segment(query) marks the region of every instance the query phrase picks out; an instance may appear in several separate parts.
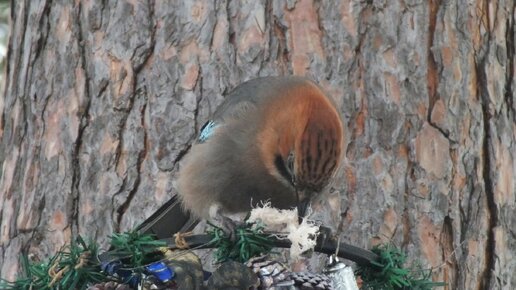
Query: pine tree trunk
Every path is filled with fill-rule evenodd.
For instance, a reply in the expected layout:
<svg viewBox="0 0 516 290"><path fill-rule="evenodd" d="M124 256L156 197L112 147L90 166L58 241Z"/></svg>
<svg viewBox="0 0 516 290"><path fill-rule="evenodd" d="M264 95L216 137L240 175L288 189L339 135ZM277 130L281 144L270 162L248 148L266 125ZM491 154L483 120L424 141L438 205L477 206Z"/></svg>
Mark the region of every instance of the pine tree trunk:
<svg viewBox="0 0 516 290"><path fill-rule="evenodd" d="M23 249L36 258L44 258L78 234L104 242L110 233L135 227L176 192L173 185L179 164L199 129L227 92L242 81L259 76L294 74L312 77L337 101L346 124L347 147L346 162L333 184L328 202L319 205L331 208L321 215L336 228L342 218L343 239L362 248L390 240L408 252L412 260L420 260L425 267L435 267L434 280L448 282L448 289L516 289L516 157L515 0L422 0L262 1L160 1L156 0L98 1L13 0L5 95L0 102L0 261L2 277L13 278L17 272L19 254Z"/></svg>

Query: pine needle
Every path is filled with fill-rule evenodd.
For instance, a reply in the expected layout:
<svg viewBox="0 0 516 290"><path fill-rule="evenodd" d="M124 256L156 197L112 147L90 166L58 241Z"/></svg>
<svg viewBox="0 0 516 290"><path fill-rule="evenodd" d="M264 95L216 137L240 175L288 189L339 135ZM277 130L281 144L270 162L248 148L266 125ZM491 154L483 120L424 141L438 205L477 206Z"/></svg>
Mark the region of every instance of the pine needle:
<svg viewBox="0 0 516 290"><path fill-rule="evenodd" d="M154 235L142 234L136 231L129 231L131 232L120 233L116 233L111 236L111 246L115 249L112 251L115 255L119 255L122 257L130 257L129 264L133 267L140 267L150 262L155 261L155 257L150 254L159 253L159 248L166 246L166 242L155 239Z"/></svg>
<svg viewBox="0 0 516 290"><path fill-rule="evenodd" d="M207 232L212 236L212 240L210 241L216 249L214 255L217 262L222 262L230 260L241 262L245 262L251 258L271 251L273 244L268 235L264 233L264 226L257 223L247 223L236 228L234 233L235 237L233 241L230 237L223 229L212 224L210 224L213 228Z"/></svg>
<svg viewBox="0 0 516 290"><path fill-rule="evenodd" d="M4 280L0 281L0 289L5 290L22 290L39 289L43 290L60 289L86 289L88 283L104 281L105 277L100 271L99 265L90 258L96 257L98 249L96 244L91 241L87 243L79 236L76 240L69 245L64 247L46 262L31 262L25 254L22 257L21 263L23 270L23 276L12 282Z"/></svg>
<svg viewBox="0 0 516 290"><path fill-rule="evenodd" d="M416 266L412 268L405 268L406 256L401 250L391 245L387 244L375 247L371 250L379 256L379 261L371 262L372 266L359 266L355 272L355 275L360 276L363 281L362 289L389 290L400 290L404 289L423 290L430 290L436 287L443 286L447 283L439 282L433 282L431 279L431 270L427 271L421 270L420 266Z"/></svg>

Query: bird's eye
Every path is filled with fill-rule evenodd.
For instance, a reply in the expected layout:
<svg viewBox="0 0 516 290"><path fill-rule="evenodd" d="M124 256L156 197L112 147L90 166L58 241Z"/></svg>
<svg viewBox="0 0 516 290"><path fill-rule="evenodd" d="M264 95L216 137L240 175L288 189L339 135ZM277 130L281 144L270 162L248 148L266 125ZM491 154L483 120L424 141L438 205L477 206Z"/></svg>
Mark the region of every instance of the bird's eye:
<svg viewBox="0 0 516 290"><path fill-rule="evenodd" d="M274 161L276 168L280 174L281 175L282 175L285 180L295 186L295 175L293 170L294 166L294 156L291 152L287 158L287 160L284 160L280 154L277 154Z"/></svg>
<svg viewBox="0 0 516 290"><path fill-rule="evenodd" d="M294 173L294 153L291 151L287 157L286 164L287 170L288 168L289 172Z"/></svg>
<svg viewBox="0 0 516 290"><path fill-rule="evenodd" d="M286 162L286 167L289 172L292 179L292 184L296 184L294 168L294 164L295 158L294 153L295 152L291 151L288 156Z"/></svg>

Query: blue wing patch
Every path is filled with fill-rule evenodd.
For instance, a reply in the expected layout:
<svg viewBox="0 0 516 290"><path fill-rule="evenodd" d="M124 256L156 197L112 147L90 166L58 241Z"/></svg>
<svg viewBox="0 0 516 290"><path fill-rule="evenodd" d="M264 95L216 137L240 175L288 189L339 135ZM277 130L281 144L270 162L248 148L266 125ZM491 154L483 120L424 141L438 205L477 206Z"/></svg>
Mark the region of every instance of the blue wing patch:
<svg viewBox="0 0 516 290"><path fill-rule="evenodd" d="M203 143L209 139L213 133L215 128L218 127L212 120L209 120L209 121L205 123L201 129L201 131L198 138L199 143Z"/></svg>

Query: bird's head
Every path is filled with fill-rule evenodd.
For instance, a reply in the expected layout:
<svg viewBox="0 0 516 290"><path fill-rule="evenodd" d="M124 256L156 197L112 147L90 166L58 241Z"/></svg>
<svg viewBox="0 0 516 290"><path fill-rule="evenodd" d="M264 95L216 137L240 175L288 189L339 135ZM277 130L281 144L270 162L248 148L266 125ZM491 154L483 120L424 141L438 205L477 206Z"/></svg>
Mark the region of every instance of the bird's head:
<svg viewBox="0 0 516 290"><path fill-rule="evenodd" d="M343 144L343 126L339 115L334 105L315 85L294 89L282 98L287 102L280 103L283 107L272 119L272 129L266 137L271 139L265 153L270 164L269 169L276 178L296 191L298 198L298 202L307 204L315 194L320 193L329 182L340 163Z"/></svg>
<svg viewBox="0 0 516 290"><path fill-rule="evenodd" d="M324 109L320 112L311 114L307 121L306 126L295 140L293 150L293 168L294 184L297 190L309 193L319 193L329 182L340 162L342 146L342 126L338 117L325 114ZM313 109L318 111L318 108Z"/></svg>

